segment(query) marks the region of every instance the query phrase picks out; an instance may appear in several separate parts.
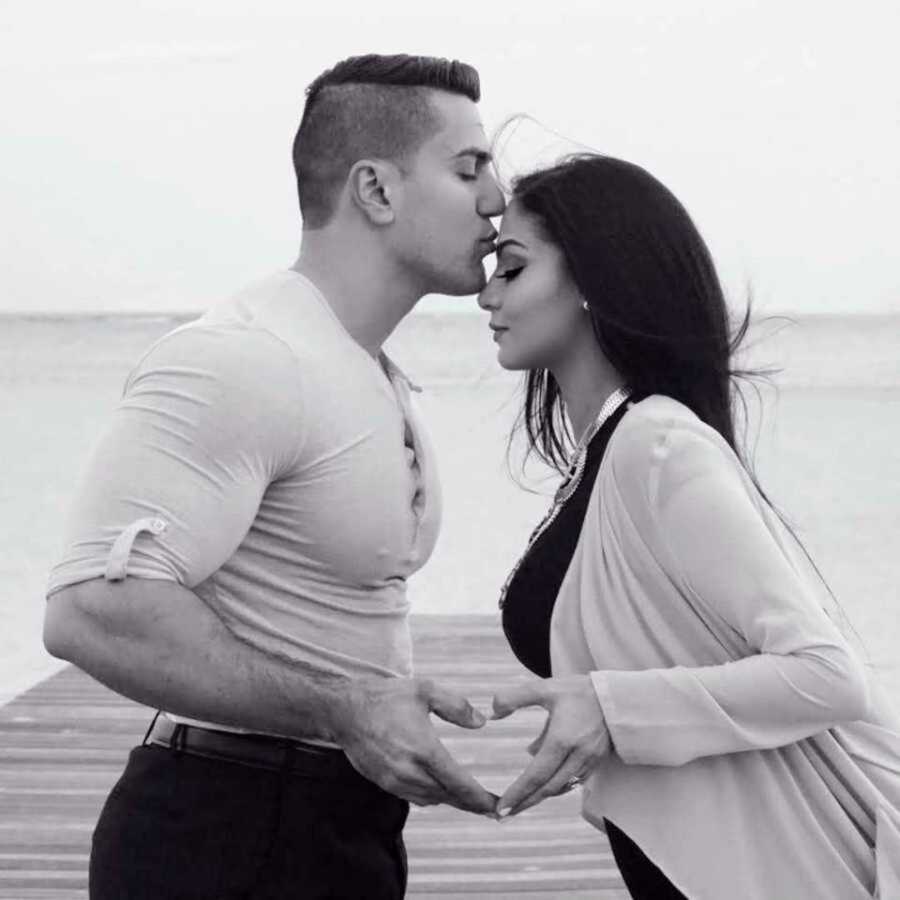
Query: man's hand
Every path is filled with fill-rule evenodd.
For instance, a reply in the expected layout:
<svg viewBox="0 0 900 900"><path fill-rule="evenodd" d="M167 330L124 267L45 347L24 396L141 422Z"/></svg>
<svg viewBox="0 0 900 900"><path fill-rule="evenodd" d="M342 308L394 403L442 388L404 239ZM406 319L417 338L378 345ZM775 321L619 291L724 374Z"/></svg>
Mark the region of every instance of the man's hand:
<svg viewBox="0 0 900 900"><path fill-rule="evenodd" d="M493 698L493 719L503 718L520 708L530 706L543 706L549 713L542 733L527 749L535 758L497 802L497 812L501 817L515 814L539 803L546 798L564 793L585 778L599 759L609 752L611 744L603 713L588 675L547 679L536 679L524 685L500 691Z"/></svg>
<svg viewBox="0 0 900 900"><path fill-rule="evenodd" d="M431 711L444 720L468 729L477 729L484 725L485 717L471 706L466 699L427 680L404 678L381 678L352 681L346 699L335 711L332 727L334 738L360 773L387 791L419 805L449 804L464 810L489 815L494 815L497 796L487 791L455 761L437 737L429 717Z"/></svg>

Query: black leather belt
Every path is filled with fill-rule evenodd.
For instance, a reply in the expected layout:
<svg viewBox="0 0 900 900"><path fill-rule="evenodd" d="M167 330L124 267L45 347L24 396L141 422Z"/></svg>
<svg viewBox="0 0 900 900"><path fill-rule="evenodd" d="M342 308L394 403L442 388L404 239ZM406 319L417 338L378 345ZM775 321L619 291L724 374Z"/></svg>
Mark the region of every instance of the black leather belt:
<svg viewBox="0 0 900 900"><path fill-rule="evenodd" d="M341 750L263 735L226 732L173 722L163 715L157 714L143 741L143 745L169 748L177 752L274 771L288 771L303 775L327 778L362 778Z"/></svg>

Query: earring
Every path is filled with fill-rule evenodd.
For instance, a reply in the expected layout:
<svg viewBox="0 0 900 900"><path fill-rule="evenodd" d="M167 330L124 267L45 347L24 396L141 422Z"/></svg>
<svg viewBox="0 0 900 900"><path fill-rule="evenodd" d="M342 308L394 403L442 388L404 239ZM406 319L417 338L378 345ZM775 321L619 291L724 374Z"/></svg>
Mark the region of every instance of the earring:
<svg viewBox="0 0 900 900"><path fill-rule="evenodd" d="M582 306L583 310L588 311L590 311L589 303L585 300L582 301Z"/></svg>

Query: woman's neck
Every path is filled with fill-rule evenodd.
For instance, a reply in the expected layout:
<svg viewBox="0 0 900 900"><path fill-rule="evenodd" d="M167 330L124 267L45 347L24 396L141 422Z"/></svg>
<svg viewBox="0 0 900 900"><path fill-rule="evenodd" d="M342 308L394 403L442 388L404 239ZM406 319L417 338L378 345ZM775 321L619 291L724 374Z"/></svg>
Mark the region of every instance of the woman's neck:
<svg viewBox="0 0 900 900"><path fill-rule="evenodd" d="M560 388L566 412L576 441L580 440L596 417L607 398L617 389L623 387L624 381L592 340L592 345L581 352L574 352L551 370Z"/></svg>

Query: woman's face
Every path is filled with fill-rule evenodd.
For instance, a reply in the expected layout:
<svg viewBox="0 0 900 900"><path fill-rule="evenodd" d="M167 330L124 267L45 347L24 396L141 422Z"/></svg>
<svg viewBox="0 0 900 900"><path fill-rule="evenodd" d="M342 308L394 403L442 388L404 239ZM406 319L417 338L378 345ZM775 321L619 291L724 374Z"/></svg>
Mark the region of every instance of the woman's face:
<svg viewBox="0 0 900 900"><path fill-rule="evenodd" d="M498 346L498 363L509 370L551 369L573 349L575 343L590 325L588 314L582 307L582 299L571 277L562 250L542 234L538 220L513 199L503 217L497 247L497 268L478 298L479 305L490 312L490 326Z"/></svg>

